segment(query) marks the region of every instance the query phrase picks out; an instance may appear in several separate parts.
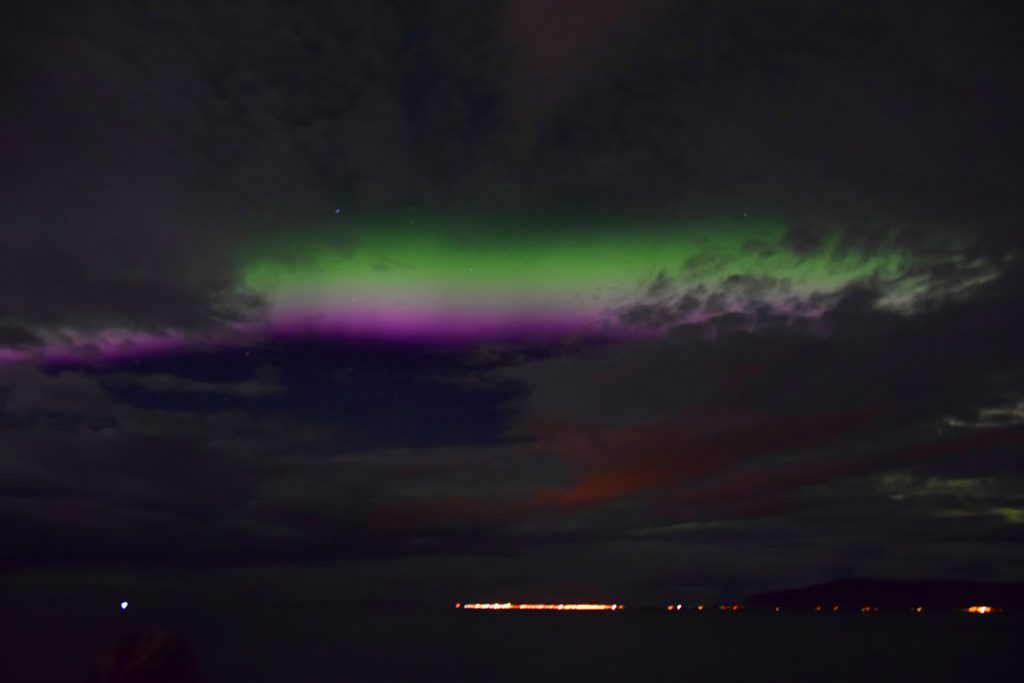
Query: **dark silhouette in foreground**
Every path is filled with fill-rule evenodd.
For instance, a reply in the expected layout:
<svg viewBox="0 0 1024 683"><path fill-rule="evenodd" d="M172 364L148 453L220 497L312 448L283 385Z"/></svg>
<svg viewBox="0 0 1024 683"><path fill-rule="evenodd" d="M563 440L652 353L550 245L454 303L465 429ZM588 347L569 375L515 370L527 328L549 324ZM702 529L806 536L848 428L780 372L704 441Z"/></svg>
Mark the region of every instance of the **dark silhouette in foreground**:
<svg viewBox="0 0 1024 683"><path fill-rule="evenodd" d="M122 638L109 650L97 658L93 680L97 683L198 683L199 677L195 658L185 641L168 633L156 631L131 634Z"/></svg>

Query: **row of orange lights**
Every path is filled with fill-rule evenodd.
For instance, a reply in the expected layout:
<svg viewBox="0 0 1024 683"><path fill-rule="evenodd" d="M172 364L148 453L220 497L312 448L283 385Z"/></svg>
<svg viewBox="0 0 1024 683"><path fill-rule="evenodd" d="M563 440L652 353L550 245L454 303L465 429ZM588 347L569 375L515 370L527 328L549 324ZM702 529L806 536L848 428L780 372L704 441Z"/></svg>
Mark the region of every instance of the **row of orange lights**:
<svg viewBox="0 0 1024 683"><path fill-rule="evenodd" d="M504 603L455 603L455 609L478 610L534 610L557 611L614 611L624 609L624 605L618 604L584 603ZM973 614L988 614L1001 612L1001 609L985 605L977 605L964 608L960 611ZM719 605L717 610L727 612L736 612L744 610L747 606L740 604ZM680 611L692 609L684 604L667 605L667 611ZM878 606L861 606L860 613L876 613L880 611ZM700 612L705 610L705 604L694 605L693 610ZM915 613L921 613L925 610L921 605L910 610ZM815 607L815 612L824 612L824 607L820 605ZM830 611L839 612L841 608L837 605L833 605ZM774 612L782 612L782 607L775 607Z"/></svg>
<svg viewBox="0 0 1024 683"><path fill-rule="evenodd" d="M1000 608L989 606L971 606L960 610L967 613L976 614L988 614L1002 612ZM705 605L697 605L692 608L683 604L667 605L667 611L682 611L692 609L700 611L705 610ZM739 604L731 605L718 605L718 611L743 611L747 606ZM860 613L880 613L880 606L866 605L860 608ZM920 614L924 611L924 606L916 606L909 611ZM840 605L833 605L829 611L834 612L840 612ZM814 608L814 612L823 612L825 608L819 605ZM783 608L776 605L772 610L777 613L781 613Z"/></svg>
<svg viewBox="0 0 1024 683"><path fill-rule="evenodd" d="M624 605L614 604L571 603L547 604L543 603L455 603L455 609L478 610L537 610L560 611L614 611L623 609Z"/></svg>
<svg viewBox="0 0 1024 683"><path fill-rule="evenodd" d="M971 606L964 609L963 611L968 613L975 614L989 614L999 612L1002 610L991 606L983 605L979 605L977 606Z"/></svg>

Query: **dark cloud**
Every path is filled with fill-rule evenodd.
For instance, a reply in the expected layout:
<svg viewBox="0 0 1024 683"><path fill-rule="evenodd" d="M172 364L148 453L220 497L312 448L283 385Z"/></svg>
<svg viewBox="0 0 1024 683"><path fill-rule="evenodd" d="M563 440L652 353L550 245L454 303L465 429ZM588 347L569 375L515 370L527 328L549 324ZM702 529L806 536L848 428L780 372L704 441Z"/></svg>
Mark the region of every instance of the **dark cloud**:
<svg viewBox="0 0 1024 683"><path fill-rule="evenodd" d="M734 472L742 462L753 457L764 457L829 445L867 420L865 415L830 415L826 413L810 413L791 420L765 419L762 415L731 412L716 414L697 410L676 419L621 428L590 429L540 423L532 428L552 449L582 466L583 475L580 481L567 489L548 493L554 502L574 505L600 502L636 493L661 494L684 483L713 479L722 474Z"/></svg>
<svg viewBox="0 0 1024 683"><path fill-rule="evenodd" d="M42 343L41 339L31 332L23 328L12 325L0 326L0 346L8 348L16 348L36 346Z"/></svg>
<svg viewBox="0 0 1024 683"><path fill-rule="evenodd" d="M216 394L246 398L258 398L281 392L283 388L274 382L271 377L240 382L206 382L168 374L113 373L103 377L102 382L107 385L137 387L153 393L206 394Z"/></svg>
<svg viewBox="0 0 1024 683"><path fill-rule="evenodd" d="M240 241L321 221L337 206L471 205L489 207L603 204L630 211L780 215L792 222L794 244L814 243L816 233L841 227L858 244L907 239L916 247L936 232L983 237L991 252L1004 248L1021 216L1012 179L1019 176L1020 75L1007 67L1020 54L1000 12L949 2L940 13L929 4L839 6L799 0L777 3L558 2L458 3L434 6L352 0L298 10L264 2L210 6L201 2L131 9L78 3L10 12L6 28L3 197L2 323L30 330L114 326L151 329L213 325L259 312L238 290L232 251Z"/></svg>
<svg viewBox="0 0 1024 683"><path fill-rule="evenodd" d="M338 205L407 204L422 199L428 178L451 178L455 169L428 167L441 159L416 139L445 150L445 163L476 164L466 124L488 108L482 61L462 52L487 50L469 15L463 32L446 30L448 19L441 10L415 11L409 16L380 3L350 2L309 12L293 11L271 3L215 8L200 4L120 11L113 7L76 5L24 13L6 26L5 50L10 71L2 130L9 144L3 163L4 247L0 252L0 321L44 330L109 328L148 329L205 327L257 314L258 303L237 290L237 249L243 241L324 221ZM423 30L423 42L408 39Z"/></svg>
<svg viewBox="0 0 1024 683"><path fill-rule="evenodd" d="M521 433L533 435L571 467L568 483L540 490L538 500L554 509L606 509L605 529L614 516L644 538L676 534L687 547L715 529L726 529L722 546L738 546L733 538L770 523L780 543L790 538L800 547L789 551L809 581L824 575L879 572L909 576L935 571L908 559L911 547L923 557L943 556L932 544L949 548L952 575L1013 578L1022 559L1003 552L998 560L954 562L956 544L1001 543L1020 538L1020 497L1013 492L1023 473L1013 456L1024 442L1019 411L1022 380L1020 326L1007 321L1006 312L1020 307L1019 272L1014 268L971 294L900 314L878 308L878 294L866 288L848 291L818 325L794 325L782 319L753 325L685 325L662 340L608 346L520 362L498 372L525 382L531 388L521 405ZM959 478L974 481L966 499L937 494L945 482ZM933 494L915 495L924 473L931 473ZM761 548L751 554L750 564L762 567L771 553ZM649 509L649 516L631 519L626 510ZM843 564L829 563L827 551L843 559ZM863 556L855 545L876 549Z"/></svg>
<svg viewBox="0 0 1024 683"><path fill-rule="evenodd" d="M532 127L541 123L567 101L571 101L582 88L600 78L601 68L615 56L621 59L630 46L626 39L636 39L667 10L668 3L663 0L642 0L638 3L619 0L557 0L550 2L535 0L514 0L506 3L500 22L510 56L508 68L508 84L515 115L520 126Z"/></svg>
<svg viewBox="0 0 1024 683"><path fill-rule="evenodd" d="M383 352L349 351L348 365L325 374L342 388L372 392L437 382L479 400L514 379L525 384L526 393L499 393L516 442L352 450L345 447L347 426L324 424L303 408L294 417L260 416L259 404L310 389L286 350L257 351L256 377L233 370L225 375L226 358L172 374L157 360L152 369L50 373L12 365L2 374L3 508L6 567L75 562L211 567L271 563L369 563L378 568L437 562L444 571L405 574L409 582L436 587L464 576L466 586L520 585L548 591L562 579L540 567L563 560L584 568L597 558L631 563L619 577L591 575L592 589L609 590L629 576L642 596L675 589L718 593L850 573L880 572L909 577L942 563L950 577L1012 578L1022 562L1004 543L1019 538L1021 501L1014 491L1022 471L1012 457L1022 443L1018 416L1021 383L1017 333L1002 322L1019 297L1010 272L974 298L911 313L884 312L871 291L849 291L821 327L795 328L783 323L618 345L482 351L468 365L458 356L408 363L423 351L403 351L404 368ZM171 408L119 393L131 387L160 397L197 392L246 399L238 408L193 403ZM325 358L315 346L295 353L323 371ZM958 561L965 544L987 544L993 552ZM487 578L468 579L471 567L490 566Z"/></svg>
<svg viewBox="0 0 1024 683"><path fill-rule="evenodd" d="M666 339L595 348L587 352L522 363L507 371L507 375L529 383L532 391L524 409L529 413L589 424L630 424L653 417L669 418L687 411L762 411L777 415L800 415L810 407L842 413L874 412L879 423L894 429L1016 402L1022 370L1017 350L1022 341L1020 327L1007 319L1007 314L1022 304L1018 269L1013 269L966 300L956 300L906 314L877 307L879 293L861 287L845 293L819 323L794 324L771 319L751 330L743 327L686 325L675 328Z"/></svg>
<svg viewBox="0 0 1024 683"><path fill-rule="evenodd" d="M200 393L259 401L275 400L285 388L269 382L265 371L259 381L211 382L153 373L50 373L13 365L0 372L0 445L6 454L0 466L0 513L7 521L2 563L7 567L75 561L100 563L129 561L153 566L212 565L259 562L304 561L430 553L496 545L486 532L516 521L508 513L540 483L561 480L561 466L524 445L448 446L351 451L345 428L274 413L261 416L244 409L191 401L185 409L120 397L125 385L157 394Z"/></svg>
<svg viewBox="0 0 1024 683"><path fill-rule="evenodd" d="M1019 458L1024 387L1024 270L1021 266L1020 47L1007 11L985 3L659 2L388 2L354 0L298 8L270 2L133 5L65 3L4 7L0 175L0 349L22 349L96 330L215 329L262 313L263 302L238 288L238 249L251 241L281 240L342 208L609 209L622 215L759 216L786 223L786 247L809 255L838 234L837 253L905 253L914 257L905 278L927 293L894 308L870 276L841 292L796 297L785 278L736 275L715 292L653 273L644 300L620 312L622 323L665 335L616 343L509 344L467 349L383 348L262 340L257 348L47 370L11 364L0 368L0 562L5 568L62 565L200 566L331 580L309 565L327 563L347 594L386 594L385 585L551 593L575 584L595 593L627 587L644 598L686 589L711 595L854 574L1008 579L1024 577ZM323 236L335 247L348 244L343 222ZM799 320L762 304L781 300ZM745 249L763 255L772 247L750 240ZM708 322L679 324L700 312Z"/></svg>

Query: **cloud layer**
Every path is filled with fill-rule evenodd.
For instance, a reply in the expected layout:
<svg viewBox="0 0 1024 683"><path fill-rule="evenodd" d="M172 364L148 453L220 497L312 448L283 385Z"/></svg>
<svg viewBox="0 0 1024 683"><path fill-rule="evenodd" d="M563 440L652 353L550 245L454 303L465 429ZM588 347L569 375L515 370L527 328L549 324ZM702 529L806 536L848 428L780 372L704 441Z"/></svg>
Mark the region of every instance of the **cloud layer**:
<svg viewBox="0 0 1024 683"><path fill-rule="evenodd" d="M425 596L469 590L547 599L573 585L588 596L657 599L682 592L715 595L854 574L899 578L1019 579L1024 576L1021 407L1024 397L1024 271L1021 258L1020 48L1005 10L965 2L833 5L816 2L462 2L441 4L351 0L301 10L258 0L235 8L196 2L153 7L74 3L4 8L0 178L0 567L27 572L44 567L208 568L338 578L339 595L410 587ZM317 285L342 304L354 298L332 268L371 246L367 281L412 271L406 290L444 308L461 296L496 303L495 292L449 277L462 260L405 262L432 239L451 253L475 243L506 276L499 294L529 292L545 305L564 293L610 303L597 272L613 273L655 226L710 226L692 251L652 248L645 266L623 276L632 294L601 309L627 335L473 338L466 345L370 343L349 335L276 334L281 298L305 302ZM504 219L473 224L468 243L438 216L530 216L533 233ZM359 235L359 217L391 213L411 220L389 247L383 229ZM563 247L556 265L512 238L529 234ZM275 287L258 287L258 263L285 264ZM735 239L725 227L746 223L771 226ZM116 353L124 339L146 353ZM788 268L761 268L782 254ZM40 363L40 348L63 352Z"/></svg>

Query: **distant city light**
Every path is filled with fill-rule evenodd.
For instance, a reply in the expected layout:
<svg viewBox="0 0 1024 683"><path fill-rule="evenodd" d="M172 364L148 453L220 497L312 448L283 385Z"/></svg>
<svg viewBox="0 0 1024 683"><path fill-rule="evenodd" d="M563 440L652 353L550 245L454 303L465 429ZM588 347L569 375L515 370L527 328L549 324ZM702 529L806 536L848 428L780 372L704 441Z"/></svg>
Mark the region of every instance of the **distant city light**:
<svg viewBox="0 0 1024 683"><path fill-rule="evenodd" d="M496 603L467 603L455 602L454 609L509 611L513 610L530 611L614 611L624 609L625 605L613 603L514 603L508 602ZM1000 608L988 605L974 605L960 609L961 612L982 615L1003 612ZM670 612L691 610L702 612L706 609L704 604L690 605L677 603L666 605L665 609ZM741 612L749 607L744 604L722 604L712 607L721 612ZM841 605L834 605L829 608L818 604L813 610L818 613L829 611L835 613L841 612ZM878 605L864 605L858 608L863 614L878 613L882 610ZM922 614L925 610L924 606L910 607L911 613ZM772 606L773 613L780 613L784 611L782 606ZM127 600L121 603L121 609L126 609L128 605Z"/></svg>
<svg viewBox="0 0 1024 683"><path fill-rule="evenodd" d="M460 606L456 603L456 609L475 610L537 610L560 611L612 611L623 609L624 605L614 604L568 603L551 604L541 603L467 603Z"/></svg>
<svg viewBox="0 0 1024 683"><path fill-rule="evenodd" d="M1000 610L991 606L983 605L978 606L971 606L963 610L968 613L975 614L989 614L1000 611Z"/></svg>
<svg viewBox="0 0 1024 683"><path fill-rule="evenodd" d="M130 604L126 601L121 601L120 604L120 608L121 610L125 610L128 608L128 604Z"/></svg>

